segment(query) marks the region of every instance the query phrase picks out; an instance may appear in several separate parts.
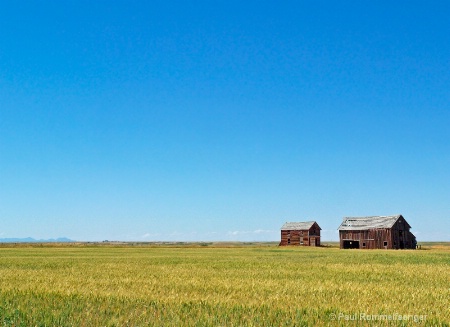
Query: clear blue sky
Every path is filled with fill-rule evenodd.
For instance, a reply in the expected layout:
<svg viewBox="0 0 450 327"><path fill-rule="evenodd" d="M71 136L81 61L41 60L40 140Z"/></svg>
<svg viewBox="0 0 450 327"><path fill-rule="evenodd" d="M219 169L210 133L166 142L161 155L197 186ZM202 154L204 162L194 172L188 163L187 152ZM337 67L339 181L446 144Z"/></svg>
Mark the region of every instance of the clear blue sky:
<svg viewBox="0 0 450 327"><path fill-rule="evenodd" d="M77 240L180 240L279 240L279 229L285 221L317 220L323 231L323 240L338 240L337 228L344 216L403 214L419 240L450 240L450 1L73 1L1 1L0 12L0 238L19 237L50 238L64 236Z"/></svg>

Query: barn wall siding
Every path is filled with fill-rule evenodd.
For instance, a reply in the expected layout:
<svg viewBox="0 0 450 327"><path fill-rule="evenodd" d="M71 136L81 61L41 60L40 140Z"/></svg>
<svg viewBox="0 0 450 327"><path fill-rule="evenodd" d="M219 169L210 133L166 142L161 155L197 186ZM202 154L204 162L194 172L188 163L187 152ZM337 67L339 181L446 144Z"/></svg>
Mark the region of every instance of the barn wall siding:
<svg viewBox="0 0 450 327"><path fill-rule="evenodd" d="M359 241L359 249L415 249L416 243L414 235L402 224L395 224L392 228L363 230L341 231L339 232L340 236L340 248L344 248L344 241L346 240ZM385 242L387 242L387 246L385 246Z"/></svg>
<svg viewBox="0 0 450 327"><path fill-rule="evenodd" d="M292 245L301 246L320 246L320 228L316 223L308 230L281 230L281 240L279 245L282 246ZM302 243L303 240L303 245Z"/></svg>

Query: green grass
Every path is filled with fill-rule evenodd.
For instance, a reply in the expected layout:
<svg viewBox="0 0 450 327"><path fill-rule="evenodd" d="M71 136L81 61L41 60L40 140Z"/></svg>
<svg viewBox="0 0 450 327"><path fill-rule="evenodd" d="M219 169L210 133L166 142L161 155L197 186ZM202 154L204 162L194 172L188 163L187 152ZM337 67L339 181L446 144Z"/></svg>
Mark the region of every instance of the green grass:
<svg viewBox="0 0 450 327"><path fill-rule="evenodd" d="M450 318L450 247L445 245L429 246L427 251L340 250L335 248L318 248L278 247L271 243L263 244L173 244L162 246L135 244L94 244L0 247L0 325L5 326L328 326L340 325L449 326ZM417 320L423 314L422 321L379 320L370 322L350 319L356 314L359 320L361 313L373 315L417 315Z"/></svg>

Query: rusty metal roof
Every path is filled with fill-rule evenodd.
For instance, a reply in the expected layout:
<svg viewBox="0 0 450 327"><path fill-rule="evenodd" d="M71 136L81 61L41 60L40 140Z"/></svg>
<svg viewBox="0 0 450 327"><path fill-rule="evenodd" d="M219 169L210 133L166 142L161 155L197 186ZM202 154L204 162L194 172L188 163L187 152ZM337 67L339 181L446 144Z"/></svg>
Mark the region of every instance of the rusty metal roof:
<svg viewBox="0 0 450 327"><path fill-rule="evenodd" d="M392 228L396 221L400 218L405 219L400 215L396 215L392 216L380 216L358 217L345 217L342 222L338 229L341 230L364 230L382 228Z"/></svg>
<svg viewBox="0 0 450 327"><path fill-rule="evenodd" d="M281 228L281 230L309 230L315 222L316 221L308 221L306 222L286 222ZM319 229L321 229L320 226Z"/></svg>

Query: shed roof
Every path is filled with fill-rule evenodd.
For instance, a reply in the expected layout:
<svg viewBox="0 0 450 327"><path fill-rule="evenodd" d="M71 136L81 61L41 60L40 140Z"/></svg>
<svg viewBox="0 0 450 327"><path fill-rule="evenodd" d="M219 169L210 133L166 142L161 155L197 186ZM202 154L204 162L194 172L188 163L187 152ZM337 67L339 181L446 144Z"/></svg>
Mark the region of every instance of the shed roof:
<svg viewBox="0 0 450 327"><path fill-rule="evenodd" d="M317 223L314 221L308 221L306 222L286 222L281 228L281 230L308 230L312 227L314 223ZM319 229L321 229L320 226Z"/></svg>
<svg viewBox="0 0 450 327"><path fill-rule="evenodd" d="M364 230L382 228L392 228L396 221L403 215L395 215L391 216L380 216L358 217L345 217L342 222L338 229L341 230Z"/></svg>

